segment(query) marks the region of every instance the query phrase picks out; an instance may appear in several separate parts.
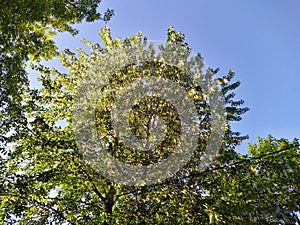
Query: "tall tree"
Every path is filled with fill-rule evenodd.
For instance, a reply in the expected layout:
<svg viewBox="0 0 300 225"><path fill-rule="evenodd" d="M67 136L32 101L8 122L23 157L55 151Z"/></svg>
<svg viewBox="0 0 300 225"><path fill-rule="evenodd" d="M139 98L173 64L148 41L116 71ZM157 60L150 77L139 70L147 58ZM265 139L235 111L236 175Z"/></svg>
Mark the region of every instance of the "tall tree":
<svg viewBox="0 0 300 225"><path fill-rule="evenodd" d="M82 153L79 149L72 129L74 125L69 109L73 107L75 94L81 79L89 74L88 70L91 65L99 65L98 69L102 69L106 60L105 55L115 57L115 51L129 48L129 51L147 45L141 33L124 40L110 38L110 30L106 26L101 33L101 37L106 46L102 48L97 44L93 45L87 42L93 52L89 55L80 50L78 59L74 53L68 51L61 55L62 62L72 73L66 74L41 66L37 69L42 73L41 80L43 87L40 91L34 90L24 96L23 104L26 108L24 130L20 130L18 134L20 140L15 143L14 150L6 161L7 171L4 171L4 180L2 190L2 221L28 221L39 223L51 222L76 224L87 223L130 223L129 221L148 223L163 221L167 223L189 223L197 219L195 213L197 201L203 190L198 179L202 181L206 177L199 177L197 173L200 163L200 159L211 131L212 116L204 93L200 86L192 82L189 74L173 66L153 61L140 64L127 65L115 73L112 79L108 79L102 91L113 90L118 87L125 88L139 74L150 74L152 70L157 77L163 76L177 83L188 92L198 109L202 120L200 128L202 129L195 154L185 168L163 183L140 187L135 187L119 184L108 179L83 162ZM147 135L147 130L140 129L149 119L149 113L155 113L164 118L167 125L172 128L167 131L166 139L156 152L151 154L135 154L118 142L115 136L110 139L111 120L109 116L112 103L118 93L113 91L98 103L96 111L97 130L107 144L109 152L119 159L129 163L146 165L166 157L174 147L178 139L180 124L176 110L170 105L155 98L147 99L134 109L134 113L131 118L132 129L137 136ZM233 100L234 94L229 92L239 86L239 82L230 83L235 73L231 71L225 76L218 79L228 105L227 110L227 121L239 120L241 115L249 109L239 107L243 102ZM201 69L203 65L202 59L199 55L189 62L188 57L190 50L184 39L184 35L169 28L168 33L167 47L162 54L174 54L173 44L180 46L182 51L178 63L182 60ZM245 138L238 133L231 130L228 122L222 148L222 157L215 165L226 163L239 157L234 151L235 146ZM215 81L214 75L219 71L208 68L206 75L206 81L211 82ZM67 119L68 126L62 128L56 125L56 121ZM153 55L154 49L151 46L141 53ZM198 211L199 216L208 215L203 211ZM163 113L167 112L173 116L169 117Z"/></svg>
<svg viewBox="0 0 300 225"><path fill-rule="evenodd" d="M142 186L131 186L109 179L85 161L84 153L80 147L74 128L78 128L78 121L75 121L72 112L78 100L78 91L91 96L91 86L81 89L82 80L97 87L91 67L96 72L111 72L111 67L106 67L108 56L113 63L116 58L121 66L123 59L128 60L132 51L155 58L155 48L148 46L141 33L124 40L111 38L109 28L104 26L100 34L105 47L85 41L92 51L89 55L80 49L78 55L67 50L60 55L62 63L71 73L62 73L54 68L48 68L41 65L37 67L41 74L42 89L32 91L24 96L22 103L26 109L24 130L19 131L19 141L15 142L14 149L7 158L3 159L1 171L3 175L0 184L0 221L5 223L34 224L207 224L292 224L298 222L300 171L298 139L291 142L284 139L278 140L272 137L259 140L259 144L249 146L249 155L239 155L233 150L245 137L230 129L230 121L238 121L248 109L242 107L243 101L235 101L233 90L239 86L239 82L231 82L234 75L232 71L220 78L215 77L218 71L208 68L205 73L206 81L212 83L217 80L225 99L227 115L226 130L218 156L208 168L199 172L204 149L212 129L213 120L210 105L203 89L192 81L189 73L185 73L180 66L181 62L203 69L203 62L200 54L192 59L188 57L190 50L184 39L184 35L169 27L166 47L159 49L165 58L174 53L173 44L180 46L182 51L175 51L178 67L155 60L144 62L134 60L109 75L104 76L105 84L98 89L100 94L94 111L97 134L105 144L107 151L118 160L135 165L149 165L167 157L175 148L182 125L177 112L171 104L158 98L145 98L133 107L129 116L129 122L132 132L142 139L149 135L151 116L155 114L162 118L168 127L162 144L157 147L155 152L134 152L118 141L118 136L113 132L111 114L113 104L121 90L125 89L139 76L163 77L173 81L184 89L197 107L201 122L199 126L201 132L193 155L183 168L171 177L160 182ZM65 120L66 126L58 125L60 120Z"/></svg>

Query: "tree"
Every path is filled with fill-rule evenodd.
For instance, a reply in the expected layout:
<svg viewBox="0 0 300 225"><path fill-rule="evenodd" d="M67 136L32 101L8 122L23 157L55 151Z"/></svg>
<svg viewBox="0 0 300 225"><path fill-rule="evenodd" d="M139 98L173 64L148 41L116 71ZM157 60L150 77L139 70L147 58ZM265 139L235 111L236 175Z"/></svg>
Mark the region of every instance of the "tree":
<svg viewBox="0 0 300 225"><path fill-rule="evenodd" d="M79 23L85 20L89 22L101 19L107 22L113 14L113 10L107 10L102 17L96 10L101 0L85 1L87 0L63 1L13 1L1 0L0 19L0 122L0 170L2 175L0 184L1 188L8 178L4 176L7 171L5 163L5 159L10 152L10 146L18 141L27 131L28 122L25 114L26 108L22 103L26 94L30 93L28 77L25 69L29 61L34 62L38 62L43 59L51 59L56 53L56 47L53 38L57 32L62 32L67 31L74 35L78 32L71 25Z"/></svg>
<svg viewBox="0 0 300 225"><path fill-rule="evenodd" d="M239 160L229 165L222 166L211 171L214 178L208 187L209 198L214 199L214 203L210 208L210 219L213 223L228 224L295 224L299 223L299 216L296 215L299 213L299 171L300 167L299 154L299 141L295 138L291 143L286 139L277 139L269 135L266 139L258 138L258 145L249 145L249 155L241 155Z"/></svg>
<svg viewBox="0 0 300 225"><path fill-rule="evenodd" d="M52 224L210 224L239 224L244 223L283 224L297 221L296 213L299 209L299 202L296 197L299 193L299 145L297 140L291 143L284 139L278 140L273 138L261 139L258 146L254 145L250 146L248 155L244 156L236 153L234 149L245 137L231 130L229 121L238 121L248 109L240 107L244 102L234 100L233 90L239 86L239 82L231 82L234 75L232 71L218 80L215 76L218 71L208 68L205 73L206 81L212 83L217 80L225 97L227 115L226 132L220 150L220 154L209 167L202 171L198 170L203 152L212 129L213 120L210 105L206 98L203 88L195 84L180 66L180 61L203 70L203 62L200 55L193 58L188 58L190 50L184 39L184 35L169 27L166 47L161 49L162 54L174 54L173 43L181 47L182 52L174 52L179 55L178 67L156 61L142 62L134 61L118 70L106 81L106 85L102 86L100 100L96 102L96 124L98 135L102 138L110 154L122 161L128 160L131 164L149 164L166 157L174 149L181 126L176 110L169 103L157 98L145 98L131 110L129 122L133 133L142 138L148 137L150 115L156 114L163 118L168 127L164 141L153 154L136 154L117 141L117 136L111 133L112 123L110 116L112 104L121 89L126 87L139 75L164 76L184 88L199 110L201 132L198 138L197 147L189 162L179 171L171 177L161 182L143 186L131 186L108 179L86 162L75 135L76 122L69 109L73 109L76 96L82 80L94 76L89 70L97 65L97 70L105 69L106 56L115 57L117 52L145 49L141 54L148 54L154 58L154 48L143 39L141 33L124 40L111 38L109 28L104 26L100 34L105 47L85 41L92 51L88 54L79 49L79 56L67 50L60 55L62 63L71 73L67 74L41 65L37 67L41 74L42 89L29 91L22 102L26 109L26 126L18 134L19 139L7 159L3 159L3 175L0 194L1 212L1 222L13 223ZM66 121L66 126L61 126L57 122L62 120ZM88 89L81 89L89 94ZM168 112L169 117L163 113Z"/></svg>

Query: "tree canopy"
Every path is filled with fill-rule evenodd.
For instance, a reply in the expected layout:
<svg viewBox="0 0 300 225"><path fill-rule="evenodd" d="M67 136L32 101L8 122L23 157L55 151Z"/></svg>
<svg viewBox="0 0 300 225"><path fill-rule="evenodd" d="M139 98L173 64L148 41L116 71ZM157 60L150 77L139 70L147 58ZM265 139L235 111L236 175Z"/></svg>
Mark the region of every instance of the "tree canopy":
<svg viewBox="0 0 300 225"><path fill-rule="evenodd" d="M218 157L203 171L198 170L201 163L201 158L211 132L212 122L211 106L202 88L192 82L188 74L176 67L157 61L145 63L135 62L115 72L99 92L103 93L96 105L95 116L98 134L103 139L108 152L119 160L127 163L148 165L167 157L177 143L181 125L176 110L168 103L156 98L147 98L143 100L132 109L129 119L133 133L142 138L147 137L150 128L146 126L150 115L156 114L163 118L169 128L162 144L157 147L155 152L145 152L137 154L118 142L117 136L111 132L113 128L110 116L112 104L120 90L124 89L138 76L159 76L167 78L180 85L190 96L197 108L201 119L197 148L188 163L179 171L171 177L160 182L149 185L133 186L119 183L109 179L85 161L77 141L74 129L76 122L72 116L74 101L82 79L94 75L88 72L91 67L98 66L97 70L105 69L105 60L125 48L132 48L136 50L136 46L146 46L141 54L153 54L154 49L147 45L147 40L143 37L141 32L124 40L111 38L109 27L105 27L99 32L105 46L84 41L90 47L90 54L79 49L77 54L67 50L59 54L61 62L71 73L61 73L57 69L39 65L35 68L41 73L40 81L43 87L39 90L31 90L25 93L19 102L22 107L22 120L14 121L23 128L18 130L14 146L2 160L1 166L0 211L0 219L1 223L38 224L244 224L294 224L299 221L297 214L299 210L299 188L300 180L299 143L297 139L291 142L285 139L277 139L270 136L264 139L259 139L258 145L250 145L248 155L241 155L235 152L235 147L247 137L231 129L230 122L239 121L248 108L243 107L243 101L235 99L234 91L241 82L233 82L234 72L230 71L224 76L217 78L218 70L203 67L203 60L200 55L192 59L188 58L190 50L183 34L170 27L167 34L167 45L175 43L185 49L180 57L183 61L200 69L205 69L206 79L211 82L218 81L219 87L225 98L227 117L225 133ZM166 53L171 49L167 47L160 52ZM59 124L63 120L65 124Z"/></svg>
<svg viewBox="0 0 300 225"><path fill-rule="evenodd" d="M15 1L1 0L0 19L0 89L1 93L0 100L0 145L3 153L5 146L9 141L7 134L11 132L16 132L25 121L22 103L23 93L27 91L29 83L27 74L25 69L29 64L29 60L38 62L43 59L51 59L57 50L53 38L57 32L67 31L74 35L78 32L71 25L84 21L91 22L100 19L107 21L113 14L113 10L108 10L102 15L96 11L101 0L67 0L63 1L57 0L49 1L43 0L39 1L29 0L24 1L20 0Z"/></svg>

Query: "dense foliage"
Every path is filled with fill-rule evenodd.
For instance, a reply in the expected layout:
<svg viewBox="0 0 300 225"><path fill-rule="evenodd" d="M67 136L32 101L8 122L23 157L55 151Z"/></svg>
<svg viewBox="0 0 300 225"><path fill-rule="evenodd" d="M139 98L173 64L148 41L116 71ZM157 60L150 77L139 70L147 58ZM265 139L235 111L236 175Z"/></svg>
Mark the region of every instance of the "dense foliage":
<svg viewBox="0 0 300 225"><path fill-rule="evenodd" d="M215 77L218 71L208 68L207 73L210 80L218 80L226 101L227 119L226 133L217 159L206 170L199 172L198 168L205 145L210 132L211 122L210 107L201 89L190 82L188 75L174 67L154 62L146 64L133 64L119 71L102 90L109 89L126 88L129 82L139 74L144 74L151 69L155 72L155 76L164 76L182 85L196 104L202 109L200 129L207 132L201 133L196 151L188 164L171 178L156 184L144 186L127 186L108 180L85 162L75 139L71 111L76 90L82 78L87 75L91 65L102 65L106 55L119 49L124 45L129 46L143 45L146 41L141 33L124 40L111 38L109 29L105 26L100 33L105 47L85 41L92 51L88 54L79 49L78 55L67 50L60 55L61 62L71 73L65 73L40 65L36 68L41 74L42 89L28 91L19 102L23 109L22 120L15 121L23 127L14 134L18 137L13 149L2 161L1 168L2 174L0 186L0 219L1 223L41 224L210 224L294 224L299 221L296 214L299 210L299 189L300 179L299 144L296 138L293 142L283 139L278 140L272 137L260 139L258 145L249 146L249 155L239 155L233 150L245 137L230 129L230 122L239 120L248 109L242 107L243 100L235 100L233 90L239 86L239 82L232 82L234 75L232 71L220 78ZM108 149L117 159L139 164L148 164L166 156L163 147L150 157L146 155L133 155L130 150L119 144L114 136L110 134L111 122L108 115L117 90L99 101L97 111L97 128L107 143ZM176 112L169 104L160 104L159 99L145 99L134 111L131 118L132 128L137 136L147 135L147 129L140 129L148 120L149 112L155 112L166 118L167 124L173 126L165 143L166 147L176 145L176 136L180 125L176 116ZM190 50L182 34L169 27L167 43L175 43L184 47L188 53ZM192 63L203 67L202 59L199 55ZM168 116L164 115L165 110L173 116L168 122ZM57 123L63 120L65 124Z"/></svg>
<svg viewBox="0 0 300 225"><path fill-rule="evenodd" d="M102 17L97 11L97 7L102 0L56 0L50 1L42 0L38 1L30 0L18 0L14 1L6 0L2 0L0 11L0 89L1 93L0 98L0 151L3 153L7 143L12 141L7 138L7 134L20 129L24 124L26 120L24 116L24 106L21 104L22 100L22 94L27 91L29 83L27 74L25 70L29 60L38 62L42 59L51 59L57 50L53 38L57 32L67 31L75 35L77 31L71 25L85 21L91 22L100 19L107 21L112 15L114 10L107 10Z"/></svg>

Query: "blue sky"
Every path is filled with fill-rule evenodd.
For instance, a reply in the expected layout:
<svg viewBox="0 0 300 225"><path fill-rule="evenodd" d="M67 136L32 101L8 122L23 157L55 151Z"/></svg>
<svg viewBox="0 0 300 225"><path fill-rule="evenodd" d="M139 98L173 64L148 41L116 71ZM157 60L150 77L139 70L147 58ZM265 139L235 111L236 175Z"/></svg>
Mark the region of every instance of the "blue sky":
<svg viewBox="0 0 300 225"><path fill-rule="evenodd" d="M250 1L230 0L191 0L187 1L169 0L153 0L149 1L137 0L103 0L100 12L112 7L115 11L115 15L108 24L111 28L113 37L119 37L123 38L136 34L140 29L148 39L165 41L168 26L172 25L175 29L184 33L193 52L200 52L208 66L215 68L220 67L219 76L226 74L229 69L233 69L236 73L235 80L239 80L242 84L236 91L237 98L245 99L245 105L251 109L244 115L243 120L232 124L236 130L249 135L250 139L240 146L237 150L244 153L247 151L247 142L256 143L256 136L266 137L268 133L279 138L283 137L291 139L295 137L300 137L300 15L300 0L254 0ZM90 24L84 24L77 26L81 32L74 38L67 34L59 35L56 40L58 47L74 49L81 46L80 39L84 38L94 42L100 42L98 33L104 23L100 21Z"/></svg>

